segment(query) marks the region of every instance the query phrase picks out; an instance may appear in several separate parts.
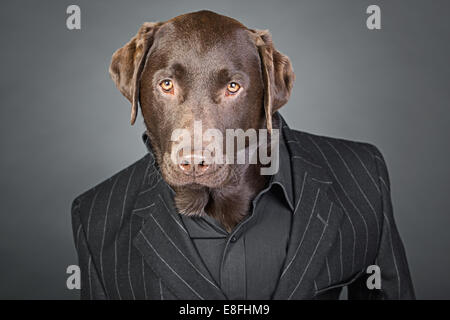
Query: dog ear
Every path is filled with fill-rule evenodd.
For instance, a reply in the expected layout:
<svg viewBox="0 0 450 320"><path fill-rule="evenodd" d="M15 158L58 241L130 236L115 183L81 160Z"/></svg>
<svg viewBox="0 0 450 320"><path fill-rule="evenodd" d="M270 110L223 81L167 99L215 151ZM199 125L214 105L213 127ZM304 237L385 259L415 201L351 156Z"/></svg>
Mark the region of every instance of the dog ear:
<svg viewBox="0 0 450 320"><path fill-rule="evenodd" d="M264 85L264 106L266 117L267 129L271 134L272 126L272 115L285 104L286 104L289 99L295 79L295 75L289 58L275 49L273 45L271 34L268 30L249 29L253 35L254 41L258 49L261 61L262 74Z"/></svg>
<svg viewBox="0 0 450 320"><path fill-rule="evenodd" d="M147 54L153 43L154 35L157 30L162 23L160 22L145 22L140 28L138 32L126 45L119 49L113 54L109 70L110 75L119 90L132 104L131 117L131 124L134 125L137 115L139 100L139 87L141 75L145 64Z"/></svg>

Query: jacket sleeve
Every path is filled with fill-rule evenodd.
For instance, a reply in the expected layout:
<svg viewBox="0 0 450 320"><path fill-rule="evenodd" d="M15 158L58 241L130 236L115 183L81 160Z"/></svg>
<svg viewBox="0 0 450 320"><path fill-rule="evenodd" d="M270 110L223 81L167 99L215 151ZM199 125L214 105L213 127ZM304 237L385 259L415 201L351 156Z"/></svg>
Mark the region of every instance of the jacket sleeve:
<svg viewBox="0 0 450 320"><path fill-rule="evenodd" d="M78 263L81 275L81 289L80 298L83 300L106 299L106 295L96 267L88 244L86 235L80 216L80 199L76 198L72 204L72 225L76 250L78 255Z"/></svg>
<svg viewBox="0 0 450 320"><path fill-rule="evenodd" d="M367 283L368 273L360 279L351 284L348 288L348 293L349 299L415 299L415 295L406 256L404 247L395 223L390 192L390 182L387 167L384 158L378 148L372 145L367 146L372 151L374 160L376 164L378 176L378 184L380 192L383 211L382 214L382 228L378 251L375 263L379 268L381 277L381 289L368 289Z"/></svg>

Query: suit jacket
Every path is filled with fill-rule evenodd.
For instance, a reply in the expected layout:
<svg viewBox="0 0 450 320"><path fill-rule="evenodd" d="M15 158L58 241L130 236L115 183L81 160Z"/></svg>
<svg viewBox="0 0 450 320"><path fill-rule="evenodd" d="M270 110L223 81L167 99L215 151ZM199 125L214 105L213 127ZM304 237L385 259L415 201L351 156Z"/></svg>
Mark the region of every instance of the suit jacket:
<svg viewBox="0 0 450 320"><path fill-rule="evenodd" d="M338 299L342 288L347 286L349 299L414 299L414 293L403 245L395 224L390 195L390 184L385 162L379 150L370 144L315 135L290 129L283 120L282 134L287 141L291 157L295 210L292 220L291 233L282 270L272 299ZM187 232L174 206L172 191L162 178L153 155L150 151L141 159L76 198L72 205L73 232L81 270L81 299L226 299L225 295L211 277ZM366 268L376 264L381 272L381 289L369 289L366 283L369 275Z"/></svg>

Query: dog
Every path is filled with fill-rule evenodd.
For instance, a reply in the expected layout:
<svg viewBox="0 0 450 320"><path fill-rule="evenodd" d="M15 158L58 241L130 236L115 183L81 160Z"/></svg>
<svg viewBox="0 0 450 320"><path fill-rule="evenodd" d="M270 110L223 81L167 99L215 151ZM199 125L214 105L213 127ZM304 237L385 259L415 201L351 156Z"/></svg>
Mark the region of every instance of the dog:
<svg viewBox="0 0 450 320"><path fill-rule="evenodd" d="M135 123L140 108L147 129L143 137L149 152L139 160L77 197L72 203L72 224L81 273L81 298L89 299L338 299L342 288L347 286L350 299L415 299L414 291L403 245L394 220L387 167L381 152L372 144L316 135L291 129L278 111L291 97L295 76L290 59L275 48L268 30L249 29L236 20L205 10L178 16L164 22L144 23L132 39L113 54L109 71L118 89L131 102L131 124ZM277 162L272 146L280 145L279 171L271 175L262 174L272 164L261 158L253 162L218 161L223 152L233 160L243 153L246 159L270 145L270 162ZM257 143L246 141L239 147L212 137L227 136L229 130L248 132L252 130L262 132ZM382 290L373 290L369 285L366 270L378 270L377 278Z"/></svg>
<svg viewBox="0 0 450 320"><path fill-rule="evenodd" d="M212 128L220 130L225 136L226 129L263 129L272 130L272 115L288 101L295 81L295 76L290 58L275 49L269 30L249 29L237 20L204 10L179 16L164 22L152 22L143 24L134 38L114 53L109 70L111 77L120 91L131 103L131 125L136 121L139 102L152 147L164 179L176 190L175 201L179 213L193 216L207 214L218 220L229 231L248 214L250 202L265 185L267 178L259 174L259 164L246 164L204 165L202 160L192 163L192 154L202 156L204 145L184 156L184 164L177 165L169 158L174 145L168 138L176 128L184 128L192 132L195 121L201 121L204 130Z"/></svg>

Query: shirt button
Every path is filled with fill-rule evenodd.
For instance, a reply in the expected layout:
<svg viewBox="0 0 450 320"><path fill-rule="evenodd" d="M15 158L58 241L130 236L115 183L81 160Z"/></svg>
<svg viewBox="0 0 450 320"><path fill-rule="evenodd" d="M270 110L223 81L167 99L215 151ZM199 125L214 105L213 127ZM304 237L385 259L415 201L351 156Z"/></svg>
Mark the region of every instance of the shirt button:
<svg viewBox="0 0 450 320"><path fill-rule="evenodd" d="M237 237L236 236L232 236L230 240L232 243L236 242L237 241Z"/></svg>

